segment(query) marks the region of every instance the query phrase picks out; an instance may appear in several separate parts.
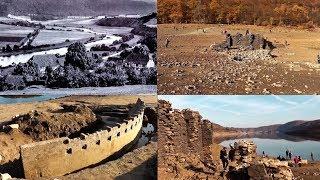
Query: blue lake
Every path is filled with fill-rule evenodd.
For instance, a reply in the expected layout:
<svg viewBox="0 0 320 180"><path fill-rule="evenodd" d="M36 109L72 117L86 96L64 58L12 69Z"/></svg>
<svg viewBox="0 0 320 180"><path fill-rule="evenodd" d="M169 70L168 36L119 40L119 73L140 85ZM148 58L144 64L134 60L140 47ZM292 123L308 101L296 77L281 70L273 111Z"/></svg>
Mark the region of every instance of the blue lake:
<svg viewBox="0 0 320 180"><path fill-rule="evenodd" d="M63 95L42 95L38 96L0 96L0 104L6 104L23 103L39 101L43 101L53 99L59 98L65 96Z"/></svg>
<svg viewBox="0 0 320 180"><path fill-rule="evenodd" d="M261 156L263 151L264 151L266 155L276 157L280 155L285 157L286 156L285 152L288 148L292 153L292 157L296 156L300 156L304 159L312 160L311 159L311 151L313 154L313 156L315 160L320 160L320 141L305 140L299 141L293 141L282 139L275 139L255 138L241 138L241 139L248 140L252 140L257 146L257 153ZM230 143L233 145L234 142L240 140L240 139L233 139L235 140L230 140L224 141L220 144L228 148Z"/></svg>

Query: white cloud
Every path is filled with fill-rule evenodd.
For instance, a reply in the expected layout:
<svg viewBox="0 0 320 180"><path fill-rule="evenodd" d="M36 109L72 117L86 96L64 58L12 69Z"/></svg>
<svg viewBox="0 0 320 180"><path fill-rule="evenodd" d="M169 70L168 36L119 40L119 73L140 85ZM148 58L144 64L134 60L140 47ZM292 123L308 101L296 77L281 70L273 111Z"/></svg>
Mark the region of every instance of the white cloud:
<svg viewBox="0 0 320 180"><path fill-rule="evenodd" d="M277 95L272 95L274 98L281 102L283 102L287 104L293 105L297 105L300 104L294 101L290 101Z"/></svg>

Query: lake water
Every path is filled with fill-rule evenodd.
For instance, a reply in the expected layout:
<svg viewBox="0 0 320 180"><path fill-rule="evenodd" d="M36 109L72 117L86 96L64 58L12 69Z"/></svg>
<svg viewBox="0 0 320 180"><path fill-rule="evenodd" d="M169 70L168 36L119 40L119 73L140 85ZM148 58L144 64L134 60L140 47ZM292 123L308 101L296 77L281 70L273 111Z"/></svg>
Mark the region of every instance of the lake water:
<svg viewBox="0 0 320 180"><path fill-rule="evenodd" d="M292 153L292 157L296 156L300 156L304 159L312 160L311 159L311 152L312 152L315 160L320 160L320 141L315 141L307 140L299 141L299 142L282 139L272 139L252 138L242 138L245 140L252 140L257 146L257 153L262 156L262 151L264 151L266 155L276 157L280 155L285 157L285 152L288 148ZM220 144L228 148L230 143L233 145L234 142L239 140L241 139L236 139L234 140L230 140L224 141Z"/></svg>
<svg viewBox="0 0 320 180"><path fill-rule="evenodd" d="M63 97L63 95L41 95L39 96L0 96L0 104L6 104L21 103L32 102L39 101L43 101L47 100L54 99L61 97Z"/></svg>

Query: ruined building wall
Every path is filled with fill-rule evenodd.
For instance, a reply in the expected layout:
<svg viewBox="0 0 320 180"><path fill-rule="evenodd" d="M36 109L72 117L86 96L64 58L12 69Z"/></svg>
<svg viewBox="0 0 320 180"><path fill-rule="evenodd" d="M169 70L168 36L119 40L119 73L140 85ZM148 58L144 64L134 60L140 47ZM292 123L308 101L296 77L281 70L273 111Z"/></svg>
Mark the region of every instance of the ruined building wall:
<svg viewBox="0 0 320 180"><path fill-rule="evenodd" d="M210 145L212 145L212 138L213 130L211 122L207 120L203 121L201 116L198 112L187 109L181 111L177 110L173 110L170 103L163 100L159 100L158 107L159 127L158 136L159 134L158 145L158 157L159 164L171 155L176 153L191 154L196 155L203 160L210 159L211 156Z"/></svg>
<svg viewBox="0 0 320 180"><path fill-rule="evenodd" d="M212 155L211 146L213 142L213 127L212 123L208 120L203 120L201 125L202 133L202 143L203 149L204 161L205 161L209 162L213 160Z"/></svg>
<svg viewBox="0 0 320 180"><path fill-rule="evenodd" d="M190 152L197 155L201 158L203 158L202 145L202 136L201 121L202 117L200 116L199 112L193 111L189 109L186 109L182 111L184 118L186 122L187 128L188 144L189 150Z"/></svg>
<svg viewBox="0 0 320 180"><path fill-rule="evenodd" d="M189 154L188 144L188 142L187 144L189 137L188 139L187 129L187 125L183 115L179 110L174 110L174 114L175 122L174 120L175 125L174 134L175 134L175 138L177 142L177 147L179 148L179 152L187 154L188 152Z"/></svg>
<svg viewBox="0 0 320 180"><path fill-rule="evenodd" d="M133 111L130 111L131 116L122 123L107 130L104 130L93 133L80 138L70 139L66 137L29 144L21 146L21 154L25 176L25 178L51 177L64 175L100 162L121 149L126 145L134 141L141 130L144 112L144 103L138 100L137 104Z"/></svg>
<svg viewBox="0 0 320 180"><path fill-rule="evenodd" d="M172 112L171 104L168 102L163 100L159 100L158 105L158 119L159 117L158 124L158 129L159 127L158 136L161 138L158 138L158 160L159 164L163 164L166 159L167 158L169 153L175 149L171 148L174 146L171 143L173 139L172 134L172 123L174 119Z"/></svg>

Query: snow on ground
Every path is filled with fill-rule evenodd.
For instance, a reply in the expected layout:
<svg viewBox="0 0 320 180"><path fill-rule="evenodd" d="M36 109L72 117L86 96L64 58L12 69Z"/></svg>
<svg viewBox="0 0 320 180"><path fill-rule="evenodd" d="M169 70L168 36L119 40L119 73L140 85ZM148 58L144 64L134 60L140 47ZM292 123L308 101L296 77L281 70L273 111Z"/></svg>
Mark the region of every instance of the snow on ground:
<svg viewBox="0 0 320 180"><path fill-rule="evenodd" d="M10 14L8 14L7 18L8 16L8 18L22 21L29 21L30 23L31 19L30 16L18 16Z"/></svg>
<svg viewBox="0 0 320 180"><path fill-rule="evenodd" d="M12 36L17 36L26 35L32 32L33 32L34 29L29 27L25 27L17 26L10 25L0 24L0 35L3 36L7 36L5 35Z"/></svg>
<svg viewBox="0 0 320 180"><path fill-rule="evenodd" d="M46 88L42 86L32 86L27 88L23 90L18 90L6 91L0 92L0 95L40 95L44 94L49 95L131 95L152 94L156 94L157 92L157 86L155 85L124 85L126 86L108 87L94 87L72 88L64 88L54 89Z"/></svg>

